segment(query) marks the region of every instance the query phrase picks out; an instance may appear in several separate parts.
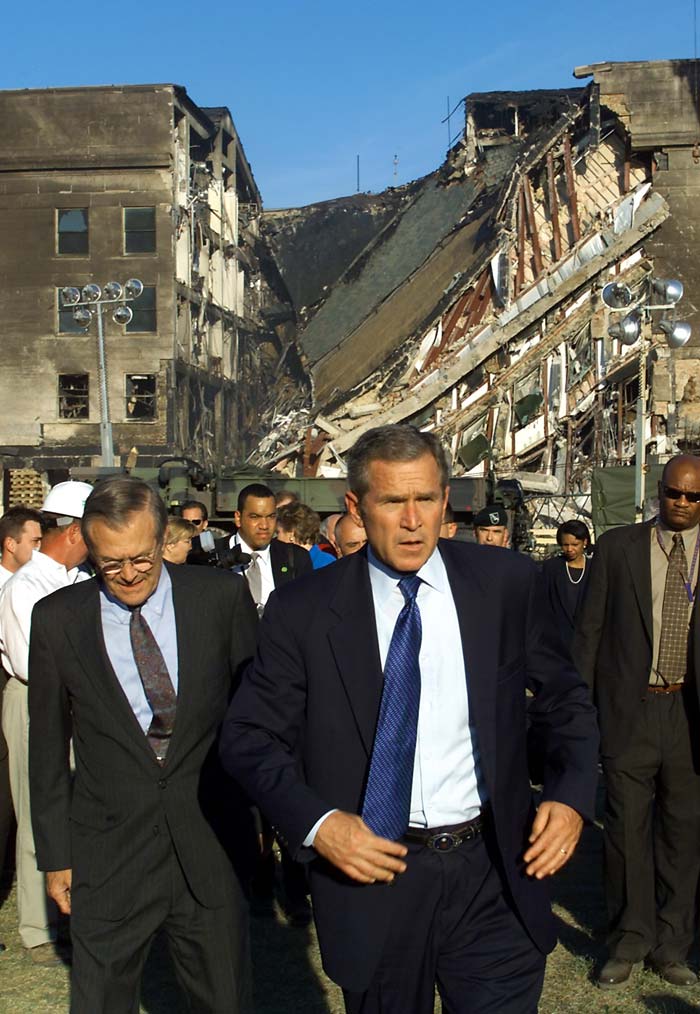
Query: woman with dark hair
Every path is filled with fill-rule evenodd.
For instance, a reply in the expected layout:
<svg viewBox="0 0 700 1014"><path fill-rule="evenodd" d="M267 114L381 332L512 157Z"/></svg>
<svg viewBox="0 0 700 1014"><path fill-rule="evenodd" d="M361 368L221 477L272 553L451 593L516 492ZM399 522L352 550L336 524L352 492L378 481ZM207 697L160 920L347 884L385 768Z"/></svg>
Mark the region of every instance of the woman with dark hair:
<svg viewBox="0 0 700 1014"><path fill-rule="evenodd" d="M589 529L582 521L572 520L561 524L557 531L557 542L561 550L561 555L545 561L543 568L543 574L551 607L559 624L563 638L570 647L574 632L576 617L586 592L589 574L587 563L587 553L591 542Z"/></svg>

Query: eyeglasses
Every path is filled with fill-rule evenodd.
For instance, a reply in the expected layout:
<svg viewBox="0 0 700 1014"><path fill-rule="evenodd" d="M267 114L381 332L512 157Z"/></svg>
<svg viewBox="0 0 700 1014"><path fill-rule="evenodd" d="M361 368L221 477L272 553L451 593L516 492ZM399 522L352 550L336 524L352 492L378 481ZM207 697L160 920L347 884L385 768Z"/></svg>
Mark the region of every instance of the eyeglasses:
<svg viewBox="0 0 700 1014"><path fill-rule="evenodd" d="M196 526L200 526L204 523L204 519L200 518L201 519L185 519L187 520L192 524Z"/></svg>
<svg viewBox="0 0 700 1014"><path fill-rule="evenodd" d="M662 496L675 501L685 497L689 503L700 503L700 491L694 491L681 490L664 484L660 484L660 491Z"/></svg>
<svg viewBox="0 0 700 1014"><path fill-rule="evenodd" d="M142 556L133 559L127 558L121 561L111 561L99 566L99 570L102 575L108 577L115 577L120 574L126 565L129 564L139 573L147 573L154 565L155 561L155 557Z"/></svg>

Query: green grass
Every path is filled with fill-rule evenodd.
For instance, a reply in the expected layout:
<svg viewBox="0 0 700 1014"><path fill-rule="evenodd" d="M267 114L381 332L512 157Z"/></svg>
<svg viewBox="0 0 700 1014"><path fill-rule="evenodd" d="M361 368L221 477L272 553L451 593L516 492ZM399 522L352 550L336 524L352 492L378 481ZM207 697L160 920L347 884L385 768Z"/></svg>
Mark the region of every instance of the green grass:
<svg viewBox="0 0 700 1014"><path fill-rule="evenodd" d="M576 857L552 884L556 912L560 925L560 943L549 959L540 1014L696 1014L700 1009L700 985L687 990L673 989L650 972L638 968L629 984L614 992L602 992L592 982L592 973L606 954L601 936L604 917L601 884L601 830L596 827L587 829ZM323 976L314 931L291 928L279 913L276 918L253 919L253 949L256 1014L343 1014L341 991ZM23 952L16 931L16 912L13 892L0 909L0 937L9 947L0 957L0 1014L37 1014L68 1011L68 977L65 968L43 969L33 965ZM165 946L158 939L150 955L144 979L142 1014L184 1014L186 1007L179 994Z"/></svg>

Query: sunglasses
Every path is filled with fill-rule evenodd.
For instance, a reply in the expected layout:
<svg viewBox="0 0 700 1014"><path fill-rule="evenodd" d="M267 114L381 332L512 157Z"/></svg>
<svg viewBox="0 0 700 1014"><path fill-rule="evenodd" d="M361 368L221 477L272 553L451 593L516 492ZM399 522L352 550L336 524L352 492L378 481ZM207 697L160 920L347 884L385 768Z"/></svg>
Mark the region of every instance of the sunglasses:
<svg viewBox="0 0 700 1014"><path fill-rule="evenodd" d="M689 503L700 503L700 492L694 491L681 490L664 484L660 484L660 491L662 496L675 501L685 497Z"/></svg>
<svg viewBox="0 0 700 1014"><path fill-rule="evenodd" d="M204 519L199 518L201 519L187 519L191 522L190 523L196 526L199 526L203 524Z"/></svg>

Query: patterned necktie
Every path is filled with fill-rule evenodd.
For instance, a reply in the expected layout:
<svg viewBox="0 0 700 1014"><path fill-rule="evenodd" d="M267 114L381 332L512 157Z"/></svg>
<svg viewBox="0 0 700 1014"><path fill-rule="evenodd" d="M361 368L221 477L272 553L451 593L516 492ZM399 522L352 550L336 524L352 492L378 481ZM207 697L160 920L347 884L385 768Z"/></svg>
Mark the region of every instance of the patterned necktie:
<svg viewBox="0 0 700 1014"><path fill-rule="evenodd" d="M141 679L146 697L153 713L152 720L147 733L147 737L159 763L164 763L175 721L177 697L163 656L151 630L141 612L141 607L137 607L132 610L130 620L130 636L134 659Z"/></svg>
<svg viewBox="0 0 700 1014"><path fill-rule="evenodd" d="M412 574L401 579L398 586L404 597L405 603L396 621L384 669L384 682L380 710L362 811L364 822L377 834L391 840L399 839L406 830L409 818L421 685L419 658L422 635L421 617L416 598L422 580Z"/></svg>
<svg viewBox="0 0 700 1014"><path fill-rule="evenodd" d="M262 574L260 564L260 554L255 552L252 555L252 560L245 572L245 576L248 582L250 593L257 607L261 604L262 596Z"/></svg>
<svg viewBox="0 0 700 1014"><path fill-rule="evenodd" d="M689 604L685 584L688 579L687 560L681 533L676 533L673 537L673 547L669 555L663 602L659 652L657 668L666 684L678 683L685 677L687 668L688 610Z"/></svg>

